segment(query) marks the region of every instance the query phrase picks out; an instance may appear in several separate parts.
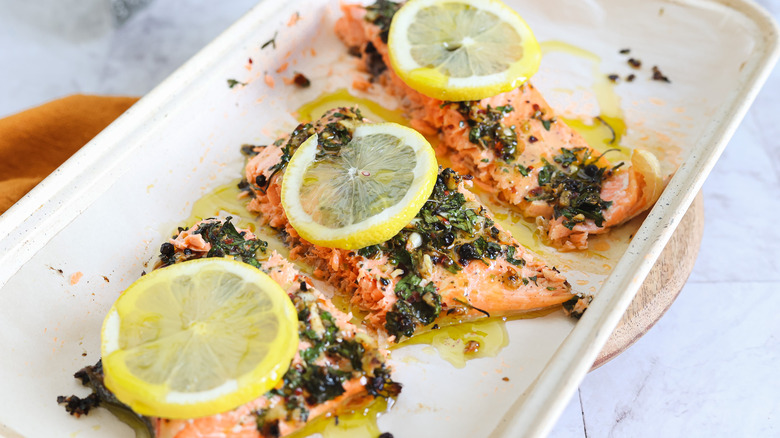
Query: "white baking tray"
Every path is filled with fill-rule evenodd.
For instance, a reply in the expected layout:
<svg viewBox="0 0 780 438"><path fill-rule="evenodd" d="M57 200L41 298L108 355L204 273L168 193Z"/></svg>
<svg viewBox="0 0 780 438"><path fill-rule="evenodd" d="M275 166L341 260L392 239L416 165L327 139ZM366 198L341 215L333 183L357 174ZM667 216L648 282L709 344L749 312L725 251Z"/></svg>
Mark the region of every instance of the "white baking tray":
<svg viewBox="0 0 780 438"><path fill-rule="evenodd" d="M72 377L73 372L99 358L99 327L110 304L148 265L167 236L188 216L193 202L209 191L238 177L243 163L237 148L244 143L263 144L296 124L291 111L323 92L350 85L353 64L331 30L340 13L336 1L320 1L262 2L88 144L0 218L0 435L39 437L133 436L131 430L100 409L82 419L71 418L55 401L57 395L87 393ZM627 0L549 1L517 0L507 2L523 14L541 41L564 41L597 54L602 72L630 73L618 50L626 46L646 64L639 80L616 87L629 130L623 144L646 147L660 154L666 169L680 165L670 184L600 288L590 308L577 324L556 313L542 318L508 322L510 343L497 357L473 360L458 370L420 345L394 351L393 362L405 390L390 413L380 417L379 427L402 437L543 436L548 432L610 334L745 113L778 56L778 31L770 17L751 2L734 0ZM589 91L591 66L563 52L548 54L534 81L555 107L569 116L597 115L596 98ZM294 71L304 72L312 81L312 87L302 91L281 82ZM647 80L650 65L659 65L673 84ZM249 84L229 89L225 83L230 77ZM260 47L276 34L276 47ZM78 271L84 277L74 285L69 278ZM271 89L264 79L267 72L277 83ZM294 12L300 13L300 20L290 27ZM287 72L275 73L287 61Z"/></svg>

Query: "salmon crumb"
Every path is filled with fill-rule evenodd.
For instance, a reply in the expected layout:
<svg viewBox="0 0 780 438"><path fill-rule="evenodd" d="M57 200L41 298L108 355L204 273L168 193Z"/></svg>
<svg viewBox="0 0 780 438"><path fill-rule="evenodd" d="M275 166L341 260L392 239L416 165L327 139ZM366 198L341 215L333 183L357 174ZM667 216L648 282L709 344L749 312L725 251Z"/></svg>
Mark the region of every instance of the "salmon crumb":
<svg viewBox="0 0 780 438"><path fill-rule="evenodd" d="M291 27L295 25L301 18L299 13L298 12L294 12L296 13L293 13L289 20L287 24L288 27Z"/></svg>
<svg viewBox="0 0 780 438"><path fill-rule="evenodd" d="M273 78L268 74L266 74L264 78L264 80L267 86L271 88L274 88L275 84L275 82Z"/></svg>
<svg viewBox="0 0 780 438"><path fill-rule="evenodd" d="M75 285L80 281L83 276L83 273L79 271L74 273L73 273L70 278L70 285Z"/></svg>
<svg viewBox="0 0 780 438"><path fill-rule="evenodd" d="M479 351L480 343L471 339L467 344L464 349L464 353L469 354L475 353Z"/></svg>
<svg viewBox="0 0 780 438"><path fill-rule="evenodd" d="M352 86L355 90L364 91L368 91L371 86L370 82L361 77L357 77L353 80L352 85Z"/></svg>
<svg viewBox="0 0 780 438"><path fill-rule="evenodd" d="M285 71L288 68L289 64L288 62L284 62L276 71L276 73L281 73Z"/></svg>

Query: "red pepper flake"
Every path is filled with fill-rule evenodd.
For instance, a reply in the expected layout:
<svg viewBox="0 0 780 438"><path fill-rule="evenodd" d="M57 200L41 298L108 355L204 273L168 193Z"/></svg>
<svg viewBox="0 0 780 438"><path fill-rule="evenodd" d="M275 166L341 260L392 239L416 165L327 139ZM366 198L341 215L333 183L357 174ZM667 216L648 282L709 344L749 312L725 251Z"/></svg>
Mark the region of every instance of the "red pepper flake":
<svg viewBox="0 0 780 438"><path fill-rule="evenodd" d="M633 58L631 58L626 62L633 68L637 69L641 67L641 61L637 59Z"/></svg>
<svg viewBox="0 0 780 438"><path fill-rule="evenodd" d="M619 77L619 75L615 74L611 74L606 77L610 80L610 81L614 83L618 81Z"/></svg>
<svg viewBox="0 0 780 438"><path fill-rule="evenodd" d="M531 135L528 140L530 144L531 143L534 143L538 141L538 140L535 136Z"/></svg>
<svg viewBox="0 0 780 438"><path fill-rule="evenodd" d="M626 79L627 82L631 82L636 78L635 74L630 74Z"/></svg>

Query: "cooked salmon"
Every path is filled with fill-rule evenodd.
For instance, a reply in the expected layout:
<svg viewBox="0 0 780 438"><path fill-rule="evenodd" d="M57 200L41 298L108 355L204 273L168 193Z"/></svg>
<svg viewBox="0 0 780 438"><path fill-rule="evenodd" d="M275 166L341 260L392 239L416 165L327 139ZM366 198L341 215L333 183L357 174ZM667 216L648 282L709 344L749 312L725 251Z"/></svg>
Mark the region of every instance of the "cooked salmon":
<svg viewBox="0 0 780 438"><path fill-rule="evenodd" d="M332 138L336 129L343 135L344 127L356 126L356 122L366 123L357 109L335 108L318 121L299 125L291 135L266 146L256 147L254 156L247 163L245 177L253 198L247 208L258 213L261 221L280 231L290 250L290 257L314 266L316 275L348 294L353 305L367 313L366 322L380 333L386 333L397 340L448 315L460 320L490 316L504 316L578 301L565 277L553 267L547 266L540 258L523 247L494 221L491 215L470 190L471 180L450 169L441 169L431 196L412 221L394 237L384 243L353 251L318 246L301 238L289 222L281 204L281 182L286 164L299 145L315 132L319 138Z"/></svg>
<svg viewBox="0 0 780 438"><path fill-rule="evenodd" d="M299 347L290 367L277 387L253 401L228 412L206 417L182 420L138 416L156 438L190 438L194 437L239 438L277 437L289 435L316 418L350 411L364 407L376 397L396 397L402 387L391 379L391 369L385 364L387 352L378 348L377 342L362 329L350 323L351 316L339 310L302 274L289 262L274 251L267 258L259 255L267 245L248 230L236 229L228 220L209 219L200 222L188 229L183 229L167 243L162 246L159 267L202 257L231 257L257 267L265 272L287 292L298 312L299 326ZM99 397L108 398L112 397L102 384L102 368L97 365L82 372ZM120 403L113 398L112 402L115 407Z"/></svg>
<svg viewBox="0 0 780 438"><path fill-rule="evenodd" d="M498 198L514 206L525 216L535 220L547 242L563 250L587 249L588 235L602 233L629 220L654 204L657 193L646 183L644 175L632 166L613 163L590 147L580 135L559 118L534 86L529 82L514 90L478 101L462 102L445 102L425 96L406 85L390 68L386 31L399 4L385 0L380 0L372 5L342 4L343 16L336 22L335 31L351 52L360 58L360 68L371 75L371 81L379 85L389 94L397 98L413 127L421 132L440 135L439 153L450 158L453 168L461 173L473 175L481 188L496 194ZM556 182L545 179L550 172L556 172Z"/></svg>

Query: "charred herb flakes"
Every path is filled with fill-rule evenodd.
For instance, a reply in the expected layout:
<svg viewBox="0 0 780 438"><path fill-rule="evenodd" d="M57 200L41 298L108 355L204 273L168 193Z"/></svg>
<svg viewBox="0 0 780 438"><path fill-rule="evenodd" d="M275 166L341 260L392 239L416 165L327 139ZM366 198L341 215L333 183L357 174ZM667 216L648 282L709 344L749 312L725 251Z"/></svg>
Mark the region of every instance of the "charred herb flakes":
<svg viewBox="0 0 780 438"><path fill-rule="evenodd" d="M601 190L603 182L619 165L613 168L601 167L596 164L602 156L592 157L590 149L582 147L570 149L561 148L561 153L553 157L554 165L543 158L544 166L538 174L538 187L530 191L525 200L531 201L542 200L554 205L554 218L564 217L563 225L571 229L577 224L589 219L593 220L597 226L602 227L604 222L603 213L613 202L601 199Z"/></svg>
<svg viewBox="0 0 780 438"><path fill-rule="evenodd" d="M505 161L514 160L518 152L517 148L518 144L514 126L506 126L502 121L505 116L515 109L510 105L492 107L488 104L485 108L477 101L464 101L462 102L445 102L441 106L455 105L456 110L463 115L469 128L469 141L485 149L492 150Z"/></svg>
<svg viewBox="0 0 780 438"><path fill-rule="evenodd" d="M671 83L670 79L662 73L658 67L653 65L652 70L652 74L653 72L652 79L654 80L669 83Z"/></svg>
<svg viewBox="0 0 780 438"><path fill-rule="evenodd" d="M400 8L402 4L387 0L377 0L376 2L370 5L366 6L366 11L365 20L374 24L380 28L379 36L384 43L387 43L389 30L392 19L395 14Z"/></svg>
<svg viewBox="0 0 780 438"><path fill-rule="evenodd" d="M107 409L132 428L138 437L155 437L154 429L150 418L136 413L128 406L118 400L105 386L101 359L93 366L86 366L73 375L81 384L93 390L91 394L83 398L74 395L57 397L57 403L65 405L65 409L73 416L87 415L94 407L102 407Z"/></svg>
<svg viewBox="0 0 780 438"><path fill-rule="evenodd" d="M434 284L427 281L436 265L455 274L472 262L488 263L507 253L509 262L519 267L526 262L512 258L516 249L500 241L499 230L481 205L468 203L464 195L457 188L463 177L448 168L440 171L431 196L411 222L395 236L386 242L359 249L356 254L368 259L374 259L384 256L395 266L403 272L395 286L396 303L386 317L385 329L399 339L404 336L411 336L418 327L432 324L442 311L441 298Z"/></svg>
<svg viewBox="0 0 780 438"><path fill-rule="evenodd" d="M382 56L378 51L373 43L369 41L365 46L363 50L363 54L366 66L372 82L378 78L377 77L386 71L387 67Z"/></svg>
<svg viewBox="0 0 780 438"><path fill-rule="evenodd" d="M310 80L303 74L299 72L296 72L293 78L293 83L297 86L301 88L306 88L310 86L311 84Z"/></svg>
<svg viewBox="0 0 780 438"><path fill-rule="evenodd" d="M186 250L181 253L177 253L173 245L169 243L162 243L160 250L160 268L192 258L232 256L236 259L260 269L260 265L257 257L258 251L265 252L268 243L259 239L246 239L244 234L237 231L231 222L232 218L228 216L225 221L214 220L201 222L193 233L201 236L212 247L205 256ZM180 232L185 230L180 228Z"/></svg>
<svg viewBox="0 0 780 438"><path fill-rule="evenodd" d="M373 396L394 397L400 393L401 385L392 380L379 352L375 350L367 351L363 344L354 339L346 339L337 325L333 315L319 306L313 293L308 291L308 287L301 283L300 292L290 296L296 309L299 322L299 338L312 346L300 353L301 362L293 364L284 375L282 387L270 390L269 394L283 397L286 412L264 409L258 410L255 415L258 427L261 432L268 433L277 428L280 419L306 421L309 415L309 406L319 404L333 399L344 393L343 383L352 378L365 377L367 391Z"/></svg>

